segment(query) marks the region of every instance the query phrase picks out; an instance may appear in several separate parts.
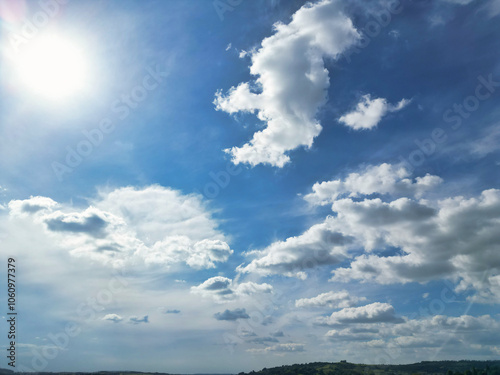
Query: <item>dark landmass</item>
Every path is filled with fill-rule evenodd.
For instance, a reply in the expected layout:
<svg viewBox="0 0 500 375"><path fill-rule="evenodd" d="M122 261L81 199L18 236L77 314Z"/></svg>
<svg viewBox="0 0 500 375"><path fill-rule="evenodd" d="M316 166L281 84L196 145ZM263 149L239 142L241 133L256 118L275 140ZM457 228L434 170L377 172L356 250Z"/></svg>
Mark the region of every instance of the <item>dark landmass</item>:
<svg viewBox="0 0 500 375"><path fill-rule="evenodd" d="M249 373L240 373L237 375L500 375L500 361L473 361L464 360L460 361L424 361L419 363L402 365L374 365L354 364L343 361L336 363L319 362L277 367L268 369L266 368L257 372L253 371Z"/></svg>
<svg viewBox="0 0 500 375"><path fill-rule="evenodd" d="M459 361L424 361L412 364L396 365L376 365L354 364L343 361L335 363L321 362L302 364L289 365L271 368L265 368L259 371L252 371L248 373L241 372L237 375L500 375L500 360L494 361L476 361L463 360ZM72 372L32 372L28 373L16 372L6 369L0 369L0 375L175 375L167 373L128 371ZM231 375L229 374L194 374L197 375Z"/></svg>

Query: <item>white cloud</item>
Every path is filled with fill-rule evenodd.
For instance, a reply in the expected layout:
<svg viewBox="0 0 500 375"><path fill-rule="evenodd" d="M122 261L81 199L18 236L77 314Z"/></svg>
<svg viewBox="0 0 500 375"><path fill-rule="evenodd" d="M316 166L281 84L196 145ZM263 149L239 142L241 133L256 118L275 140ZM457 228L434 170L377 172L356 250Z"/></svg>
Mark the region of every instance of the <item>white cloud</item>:
<svg viewBox="0 0 500 375"><path fill-rule="evenodd" d="M463 315L455 317L450 317L442 315L437 315L418 319L407 319L399 324L393 324L385 322L357 323L349 323L341 324L339 329L330 330L325 335L330 341L347 342L358 342L369 347L382 348L398 348L402 355L404 349L427 348L439 348L449 351L467 350L474 346L479 348L483 346L489 347L500 344L500 322L488 315L477 316Z"/></svg>
<svg viewBox="0 0 500 375"><path fill-rule="evenodd" d="M473 155L479 158L483 157L491 153L497 152L500 148L499 144L500 142L500 125L496 125L488 127L484 130L479 138L465 145L466 150L470 152Z"/></svg>
<svg viewBox="0 0 500 375"><path fill-rule="evenodd" d="M115 323L117 323L123 320L123 319L120 315L114 314L106 314L102 319L102 320L106 320L111 321Z"/></svg>
<svg viewBox="0 0 500 375"><path fill-rule="evenodd" d="M9 203L11 220L29 220L43 227L49 236L58 244L67 249L74 256L82 257L115 267L134 266L140 265L155 266L166 269L174 265L185 264L194 269L214 268L216 263L225 262L232 252L223 234L217 230L217 223L206 208L200 196L194 195L184 195L177 191L159 186L152 186L139 189L128 187L106 192L100 192L97 198L91 201L92 205L82 209L60 204L47 197L32 197L26 200L14 200Z"/></svg>
<svg viewBox="0 0 500 375"><path fill-rule="evenodd" d="M465 5L470 3L475 0L442 0L442 1L459 5Z"/></svg>
<svg viewBox="0 0 500 375"><path fill-rule="evenodd" d="M246 351L253 353L257 353L278 352L303 352L305 349L305 345L300 343L282 343L284 344L279 344L264 348L265 349L249 349Z"/></svg>
<svg viewBox="0 0 500 375"><path fill-rule="evenodd" d="M340 179L315 183L312 188L313 192L304 197L309 203L317 205L323 205L332 203L340 197L358 197L363 195L380 194L388 194L402 196L407 195L419 197L426 191L433 188L443 181L440 177L427 174L425 177L417 177L414 182L410 177L411 173L401 165L393 165L384 163L376 166L371 165L366 167L359 172L351 173L344 179Z"/></svg>
<svg viewBox="0 0 500 375"><path fill-rule="evenodd" d="M477 197L450 197L419 199L398 196L405 194L419 196L426 190L441 183L441 178L428 175L414 181L410 180L406 170L388 165L368 167L365 171L325 184L318 184L306 198L315 204L331 203L333 215L326 218L322 223L314 225L301 235L273 243L263 250L250 252L249 256L255 256L248 264L238 267L239 271L267 275L278 274L306 279L308 270L318 266L333 266L333 282L349 282L353 280L382 284L417 282L423 283L443 278L458 282L457 291L471 291L475 294L470 298L476 302L494 303L500 300L500 234L497 229L500 222L500 190L492 189L484 191ZM353 258L349 266L335 269L337 264L358 254L361 249L364 253ZM384 193L380 197L359 199L363 194ZM388 255L388 249L396 250L396 254Z"/></svg>
<svg viewBox="0 0 500 375"><path fill-rule="evenodd" d="M136 317L138 316L133 316L129 317L128 322L135 325L145 323L149 323L149 319L148 315L146 315L141 318Z"/></svg>
<svg viewBox="0 0 500 375"><path fill-rule="evenodd" d="M338 121L356 130L365 129L370 129L376 127L381 120L387 113L396 112L402 109L410 103L410 100L404 99L394 105L388 103L386 99L380 98L371 99L371 97L369 94L362 96L361 100L353 111L346 114L340 117Z"/></svg>
<svg viewBox="0 0 500 375"><path fill-rule="evenodd" d="M229 310L227 309L223 312L219 312L215 314L214 315L214 316L216 320L225 321L235 321L239 319L250 319L250 316L249 316L244 308L240 308L233 310Z"/></svg>
<svg viewBox="0 0 500 375"><path fill-rule="evenodd" d="M330 226L328 222L315 225L304 233L296 237L287 238L287 240L273 243L264 250L251 252L250 255L257 257L245 266L238 266L237 271L245 273L255 272L262 275L281 274L288 276L305 279L307 276L304 270L323 265L330 265L339 263L346 258L345 250L347 245L353 242L353 239L340 233Z"/></svg>
<svg viewBox="0 0 500 375"><path fill-rule="evenodd" d="M27 216L34 213L45 210L50 210L58 206L57 202L56 202L49 198L45 197L38 196L34 197L33 196L26 200L13 200L9 202L8 206L10 211L12 215L17 216Z"/></svg>
<svg viewBox="0 0 500 375"><path fill-rule="evenodd" d="M332 291L320 294L315 297L309 298L305 298L299 299L295 301L295 307L322 307L339 308L352 307L358 304L358 302L366 300L365 296L360 298L350 295L347 291L343 290L344 291L334 292Z"/></svg>
<svg viewBox="0 0 500 375"><path fill-rule="evenodd" d="M242 297L263 293L265 294L272 293L273 289L271 285L265 283L259 284L252 282L246 282L237 284L227 277L217 276L208 279L198 286L191 287L191 293L199 294L203 297L208 297L213 299L217 302L223 302L232 301Z"/></svg>
<svg viewBox="0 0 500 375"><path fill-rule="evenodd" d="M357 323L399 323L403 322L403 319L396 316L394 308L391 304L377 302L365 306L345 308L339 311L332 313L329 317L323 318L318 318L317 323L327 325L333 325Z"/></svg>
<svg viewBox="0 0 500 375"><path fill-rule="evenodd" d="M327 337L332 341L340 340L341 341L372 341L379 336L379 328L356 328L351 326L351 327L346 328L329 330L325 335ZM369 325L375 325L373 323Z"/></svg>
<svg viewBox="0 0 500 375"><path fill-rule="evenodd" d="M239 112L255 113L266 125L265 129L255 133L251 141L240 147L234 147L225 151L231 154L234 164L247 163L253 166L261 163L281 167L290 160L287 152L302 146L311 147L314 139L321 131L322 127L315 118L318 109L326 102L329 83L328 73L323 62L323 58L336 58L344 51L358 40L359 36L350 19L342 13L339 1L333 0L323 0L315 4L306 4L294 14L291 22L286 25L281 23L275 24L275 34L264 39L259 49L251 53L252 62L250 73L258 78L255 83L242 83L230 89L226 95L218 91L214 103L217 109L231 114Z"/></svg>
<svg viewBox="0 0 500 375"><path fill-rule="evenodd" d="M355 258L349 268L340 268L334 271L333 281L359 280L384 284L415 281L422 282L439 278L461 278L458 290L474 289L477 293L474 300L492 303L500 300L500 294L495 284L500 270L500 236L497 230L500 219L500 190L485 190L478 198L453 197L436 202L416 202L403 198L387 203L378 199L355 202L349 199L334 202L333 207L338 214L338 223L345 223L345 231L359 239L367 250L380 249L390 246L402 249L403 254L385 257L365 254Z"/></svg>

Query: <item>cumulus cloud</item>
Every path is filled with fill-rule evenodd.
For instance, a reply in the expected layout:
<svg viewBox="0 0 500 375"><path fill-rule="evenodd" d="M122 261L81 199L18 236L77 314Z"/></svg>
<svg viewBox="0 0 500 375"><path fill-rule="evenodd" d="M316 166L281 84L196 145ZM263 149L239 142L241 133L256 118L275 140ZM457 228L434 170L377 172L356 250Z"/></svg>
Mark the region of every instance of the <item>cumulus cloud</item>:
<svg viewBox="0 0 500 375"><path fill-rule="evenodd" d="M305 351L305 345L300 343L281 343L283 344L279 344L264 348L265 349L249 349L246 351L253 353L257 353L278 352L301 352Z"/></svg>
<svg viewBox="0 0 500 375"><path fill-rule="evenodd" d="M57 202L49 198L40 196L35 197L31 196L28 200L13 200L9 202L8 206L10 211L12 215L17 216L25 216L29 214L34 214L37 212L45 210L50 210L58 206Z"/></svg>
<svg viewBox="0 0 500 375"><path fill-rule="evenodd" d="M335 292L332 291L320 294L315 297L309 298L305 298L299 299L295 301L295 307L319 307L342 308L357 306L358 302L364 301L367 299L364 297L359 298L351 295L346 291L344 289L343 291Z"/></svg>
<svg viewBox="0 0 500 375"><path fill-rule="evenodd" d="M376 127L384 116L389 113L398 111L402 109L410 103L410 100L404 99L394 105L388 103L386 99L380 98L371 99L371 96L369 94L362 96L361 101L359 102L354 110L340 117L339 120L343 124L356 130L365 129L370 129Z"/></svg>
<svg viewBox="0 0 500 375"><path fill-rule="evenodd" d="M170 309L162 308L159 310L165 314L180 314L181 312L180 310L176 309Z"/></svg>
<svg viewBox="0 0 500 375"><path fill-rule="evenodd" d="M474 289L478 292L473 298L478 301L491 302L500 300L500 295L496 283L500 268L500 235L496 229L500 221L500 190L491 189L482 192L480 196L471 198L454 197L434 202L417 202L402 198L388 203L376 199L356 202L349 199L337 201L333 204L334 210L338 212L338 220L350 224L349 233L357 232L357 238L362 241L366 249L384 248L390 246L402 249L403 254L385 257L372 254L364 254L355 258L349 268L340 268L334 271L333 281L361 280L384 284L416 281L423 282L439 278L460 278L458 290Z"/></svg>
<svg viewBox="0 0 500 375"><path fill-rule="evenodd" d="M382 322L378 323L350 323L328 331L325 335L330 341L343 343L352 342L365 343L367 347L384 348L396 348L400 350L422 348L445 348L452 351L457 350L467 350L474 346L490 348L494 345L500 345L500 322L489 315L476 316L464 315L453 317L437 315L418 319L407 319L399 324L394 324Z"/></svg>
<svg viewBox="0 0 500 375"><path fill-rule="evenodd" d="M335 266L362 249L365 253L355 256L348 267L334 269L331 281L346 282L353 280L383 284L415 282L423 283L442 278L459 281L457 291L470 290L476 292L470 298L478 302L494 303L500 300L500 234L496 229L500 221L500 190L492 189L483 191L479 196L467 198L463 196L421 199L424 192L440 184L442 180L436 176L429 175L413 180L403 167L386 164L368 167L360 172L352 173L345 178L314 185L313 192L304 197L312 204L331 204L333 215L326 218L323 223L316 224L299 236L276 242L261 251L253 251L248 255L255 257L249 264L238 267L239 272L252 272L264 275L278 274L306 279L308 270L318 266ZM389 249L398 249L395 255L381 254ZM376 199L370 196L377 193Z"/></svg>
<svg viewBox="0 0 500 375"><path fill-rule="evenodd" d="M149 323L149 320L148 315L146 315L141 318L134 316L129 317L128 322L132 324L138 324L145 323Z"/></svg>
<svg viewBox="0 0 500 375"><path fill-rule="evenodd" d="M261 293L272 293L273 289L271 285L265 283L259 284L252 282L245 282L237 284L227 277L217 276L208 279L198 286L191 287L191 293L199 294L204 297L208 297L213 299L218 302L222 302L231 301L243 297Z"/></svg>
<svg viewBox="0 0 500 375"><path fill-rule="evenodd" d="M325 335L329 340L334 341L344 341L342 342L351 341L371 341L375 339L379 336L379 328L361 328L347 327L349 328L337 329L329 330Z"/></svg>
<svg viewBox="0 0 500 375"><path fill-rule="evenodd" d="M263 250L249 253L255 258L248 264L240 266L238 271L258 273L263 275L278 274L303 278L307 277L306 272L316 266L335 266L362 250L363 254L355 256L349 266L334 269L331 281L346 282L353 280L383 284L415 282L423 283L438 279L458 280L457 291L473 291L475 295L468 297L478 302L494 303L500 300L500 234L497 229L500 222L500 190L494 189L485 190L480 195L467 198L462 196L418 199L427 190L441 183L440 177L428 175L419 179L411 180L404 168L384 164L371 167L328 184L318 184L306 198L314 204L330 204L333 214L298 236L275 242ZM387 255L388 249L397 254ZM379 194L375 199L371 194ZM400 197L405 194L411 197Z"/></svg>
<svg viewBox="0 0 500 375"><path fill-rule="evenodd" d="M206 208L201 197L197 195L184 195L178 191L156 185L138 189L130 187L98 192L98 197L90 201L91 206L81 209L60 204L47 197L34 197L24 200L14 200L9 203L9 213L12 219L29 220L44 227L48 234L61 246L67 248L72 255L86 258L116 267L141 264L149 266L156 266L166 269L173 265L184 264L196 269L214 268L217 263L225 262L233 252L227 243L225 237L217 228L217 223Z"/></svg>
<svg viewBox="0 0 500 375"><path fill-rule="evenodd" d="M302 234L285 240L276 242L262 250L252 251L248 255L255 258L246 265L239 266L237 270L244 273L254 272L263 275L280 274L303 279L307 277L306 270L319 266L336 265L349 257L348 249L360 245L357 228L350 228L352 223L348 220L342 222L339 218L328 217L324 222L313 226ZM303 197L309 202L314 205L334 204L333 211L341 213L345 211L344 207L349 200L339 201L340 197L358 197L372 194L421 197L425 192L442 183L441 178L428 174L424 177L410 178L411 173L401 166L383 163L377 166L368 166L358 172L352 173L345 178L314 184L313 192ZM400 215L424 215L433 209L422 206L411 200L402 200L393 204L401 211L404 207L407 212ZM365 242L371 250L377 245L379 236L376 228L363 235L372 237L372 243ZM392 214L393 220L397 219L397 209L390 213L388 209L386 214ZM383 215L377 220L383 220ZM367 200L366 205L370 202L376 202Z"/></svg>
<svg viewBox="0 0 500 375"><path fill-rule="evenodd" d="M82 213L76 213L66 214L59 212L46 216L45 222L49 230L55 232L85 233L93 237L101 238L105 236L105 229L108 223L106 219L100 216L98 212L91 212L93 211L98 211L93 209L89 209Z"/></svg>
<svg viewBox="0 0 500 375"><path fill-rule="evenodd" d="M262 251L254 251L250 255L257 257L245 266L238 266L237 271L245 273L258 273L264 275L278 274L305 279L307 276L304 270L313 268L317 266L337 264L346 258L345 250L347 245L353 243L353 238L345 235L337 231L326 222L321 224L315 225L304 233L298 236L289 238L287 240L274 243Z"/></svg>
<svg viewBox="0 0 500 375"><path fill-rule="evenodd" d="M102 319L102 320L106 320L111 321L115 323L117 323L123 320L123 319L120 315L114 314L106 314Z"/></svg>
<svg viewBox="0 0 500 375"><path fill-rule="evenodd" d="M223 313L219 312L213 315L216 320L225 321L234 321L238 319L248 319L251 317L245 312L247 311L243 308L239 308L234 310L230 310L226 309Z"/></svg>
<svg viewBox="0 0 500 375"><path fill-rule="evenodd" d="M311 147L314 139L323 129L315 118L318 110L327 100L327 90L330 84L328 73L325 67L324 58L337 58L344 51L355 43L360 36L354 27L351 20L342 13L340 2L335 0L322 0L315 4L308 3L297 11L289 24L274 24L275 34L262 40L261 47L246 54L251 54L250 74L257 77L255 82L247 82L231 88L225 95L220 91L217 92L214 103L217 109L232 114L240 112L255 113L259 119L265 123L265 128L255 133L251 141L240 147L233 147L224 151L230 154L235 164L248 163L253 166L263 163L282 168L290 159L286 152L302 146Z"/></svg>
<svg viewBox="0 0 500 375"><path fill-rule="evenodd" d="M414 180L410 178L411 172L401 165L396 165L385 163L378 165L369 165L357 172L350 173L346 178L333 180L314 184L312 188L312 193L308 194L303 198L313 205L323 205L331 203L341 197L357 197L375 194L420 197L427 191L442 183L442 179L440 177L428 174L423 177L416 177Z"/></svg>
<svg viewBox="0 0 500 375"><path fill-rule="evenodd" d="M377 302L365 306L345 308L339 311L333 313L328 317L318 319L317 323L327 325L349 324L356 323L401 323L405 320L396 316L394 308L391 304Z"/></svg>

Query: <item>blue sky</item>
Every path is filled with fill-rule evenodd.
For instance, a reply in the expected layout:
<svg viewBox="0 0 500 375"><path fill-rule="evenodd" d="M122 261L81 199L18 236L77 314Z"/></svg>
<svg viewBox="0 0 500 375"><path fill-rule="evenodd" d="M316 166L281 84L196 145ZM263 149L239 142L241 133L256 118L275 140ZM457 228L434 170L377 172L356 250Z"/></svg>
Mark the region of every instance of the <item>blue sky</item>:
<svg viewBox="0 0 500 375"><path fill-rule="evenodd" d="M124 369L178 373L237 372L300 362L345 360L367 363L402 363L446 359L494 359L500 354L500 263L499 108L500 76L498 23L500 8L499 0L270 1L257 0L137 1L4 1L0 1L1 33L0 172L0 230L4 259L14 257L17 265L17 369L31 371L88 371Z"/></svg>

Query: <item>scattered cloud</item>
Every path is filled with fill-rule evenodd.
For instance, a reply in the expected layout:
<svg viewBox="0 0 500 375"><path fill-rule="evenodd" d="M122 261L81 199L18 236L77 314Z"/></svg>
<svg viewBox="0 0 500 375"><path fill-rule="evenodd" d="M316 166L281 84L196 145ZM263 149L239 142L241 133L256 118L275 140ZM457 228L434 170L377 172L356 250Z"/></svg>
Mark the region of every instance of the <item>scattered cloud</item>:
<svg viewBox="0 0 500 375"><path fill-rule="evenodd" d="M339 120L343 124L356 130L367 129L371 129L377 126L381 120L386 114L399 111L405 107L410 103L410 100L404 99L394 105L388 103L386 99L380 98L371 99L371 97L368 93L367 95L362 96L361 100L353 111L346 114L340 117Z"/></svg>
<svg viewBox="0 0 500 375"><path fill-rule="evenodd" d="M406 319L398 324L393 324L389 322L351 323L341 325L336 329L329 330L325 335L330 341L343 343L350 342L356 342L363 343L369 347L384 348L396 347L400 349L433 348L446 346L449 350L466 349L475 346L490 346L500 344L500 322L489 315L475 317L468 315L453 317L441 315L437 315L416 319Z"/></svg>
<svg viewBox="0 0 500 375"><path fill-rule="evenodd" d="M25 200L13 200L9 202L8 206L10 211L12 215L17 216L26 216L30 214L34 214L40 211L47 210L51 210L58 206L58 203L51 199L46 197L38 196L34 197L32 195L29 199Z"/></svg>
<svg viewBox="0 0 500 375"><path fill-rule="evenodd" d="M134 324L149 323L149 320L148 315L146 315L141 318L134 316L129 317L128 322Z"/></svg>
<svg viewBox="0 0 500 375"><path fill-rule="evenodd" d="M440 177L428 174L423 177L418 177L414 180L410 178L411 172L401 165L396 165L385 163L378 165L369 165L357 172L350 173L346 178L333 180L314 184L312 188L313 192L304 197L308 202L314 205L323 205L332 203L341 197L357 197L375 194L420 197L427 191L442 183L442 179Z"/></svg>
<svg viewBox="0 0 500 375"><path fill-rule="evenodd" d="M215 319L218 320L230 321L234 321L238 319L248 319L251 317L245 312L247 311L243 308L238 308L240 309L230 310L227 309L223 312L214 314Z"/></svg>
<svg viewBox="0 0 500 375"><path fill-rule="evenodd" d="M117 323L123 320L123 319L120 315L114 314L106 314L102 319L102 320L106 320L111 321L115 323Z"/></svg>
<svg viewBox="0 0 500 375"><path fill-rule="evenodd" d="M263 293L272 293L273 287L267 283L259 284L252 282L245 282L237 284L227 277L217 276L208 279L200 285L191 287L191 293L199 294L205 297L209 297L218 302L222 302L231 301L243 297Z"/></svg>
<svg viewBox="0 0 500 375"><path fill-rule="evenodd" d="M383 164L378 166L371 166L359 173L350 174L347 178L314 185L313 192L304 198L315 204L331 203L334 215L326 218L323 223L316 224L299 236L276 242L264 249L250 252L247 256L255 258L250 263L238 267L238 271L266 275L277 274L304 279L308 276L306 271L319 266L334 266L351 257L354 251L364 250L363 254L355 256L348 267L334 269L331 281L344 282L355 280L383 284L417 282L423 283L441 278L460 280L456 291L471 290L477 292L472 299L488 303L499 301L500 270L499 233L495 229L500 221L500 190L492 189L483 191L478 197L455 196L430 199L414 199L443 181L438 177L430 175L413 180L409 178L409 172L402 167ZM398 253L390 256L379 254L390 248L399 249ZM376 193L383 194L375 199L365 197Z"/></svg>
<svg viewBox="0 0 500 375"><path fill-rule="evenodd" d="M272 244L262 251L254 251L249 255L257 257L247 265L238 267L237 271L244 273L257 273L262 275L281 274L292 277L296 277L304 280L308 275L303 270L315 268L317 266L338 264L346 258L345 248L353 242L353 238L344 235L333 228L328 223L316 224L304 233L296 237L291 237L284 241L276 242Z"/></svg>
<svg viewBox="0 0 500 375"><path fill-rule="evenodd" d="M295 301L295 307L304 307L308 308L313 307L321 307L340 308L351 307L356 306L359 302L367 300L365 297L358 298L350 295L347 291L343 290L344 291L334 292L332 291L320 294L315 297L309 298L305 298L299 299Z"/></svg>
<svg viewBox="0 0 500 375"><path fill-rule="evenodd" d="M396 29L389 31L388 35L395 39L399 39L399 38L401 34L399 30L394 30Z"/></svg>
<svg viewBox="0 0 500 375"><path fill-rule="evenodd" d="M479 158L483 157L491 153L496 152L500 150L500 125L494 125L496 126L491 126L482 131L481 136L477 139L471 142L466 144L465 147L471 154Z"/></svg>
<svg viewBox="0 0 500 375"><path fill-rule="evenodd" d="M323 0L314 4L308 3L297 11L289 24L278 23L274 25L275 33L262 41L260 48L251 53L251 74L257 77L256 81L243 83L231 88L225 96L221 91L217 91L214 103L217 109L232 114L240 112L255 113L259 119L265 123L265 129L255 133L251 141L240 147L234 147L224 150L231 155L234 164L247 163L253 166L260 164L282 167L290 160L287 152L302 146L311 147L314 139L323 130L315 117L318 110L326 101L329 84L328 72L325 68L324 58L334 59L357 41L360 36L350 19L343 14L339 2L332 0Z"/></svg>
<svg viewBox="0 0 500 375"><path fill-rule="evenodd" d="M319 318L317 322L320 324L331 325L358 323L401 323L404 321L402 318L396 317L394 308L391 304L377 302L365 306L345 308L339 311L332 313L328 318Z"/></svg>
<svg viewBox="0 0 500 375"><path fill-rule="evenodd" d="M305 351L305 346L304 344L296 343L281 343L283 344L279 344L264 348L265 349L249 349L246 351L253 353L279 352L301 352Z"/></svg>
<svg viewBox="0 0 500 375"><path fill-rule="evenodd" d="M162 310L164 314L180 314L181 312L180 310L176 309L164 309Z"/></svg>
<svg viewBox="0 0 500 375"><path fill-rule="evenodd" d="M435 202L425 201L417 202L404 198L387 203L377 199L355 202L349 198L333 203L333 210L338 213L337 222L347 224L349 233L359 239L367 250L382 249L390 246L402 249L403 254L386 257L364 254L355 258L349 268L340 268L333 271L332 281L360 280L384 284L416 281L423 282L439 278L461 278L458 290L474 289L480 293L473 298L487 302L499 301L500 297L495 283L500 269L500 259L498 251L499 235L495 229L500 219L500 190L491 189L482 192L480 196L472 198L452 197Z"/></svg>

